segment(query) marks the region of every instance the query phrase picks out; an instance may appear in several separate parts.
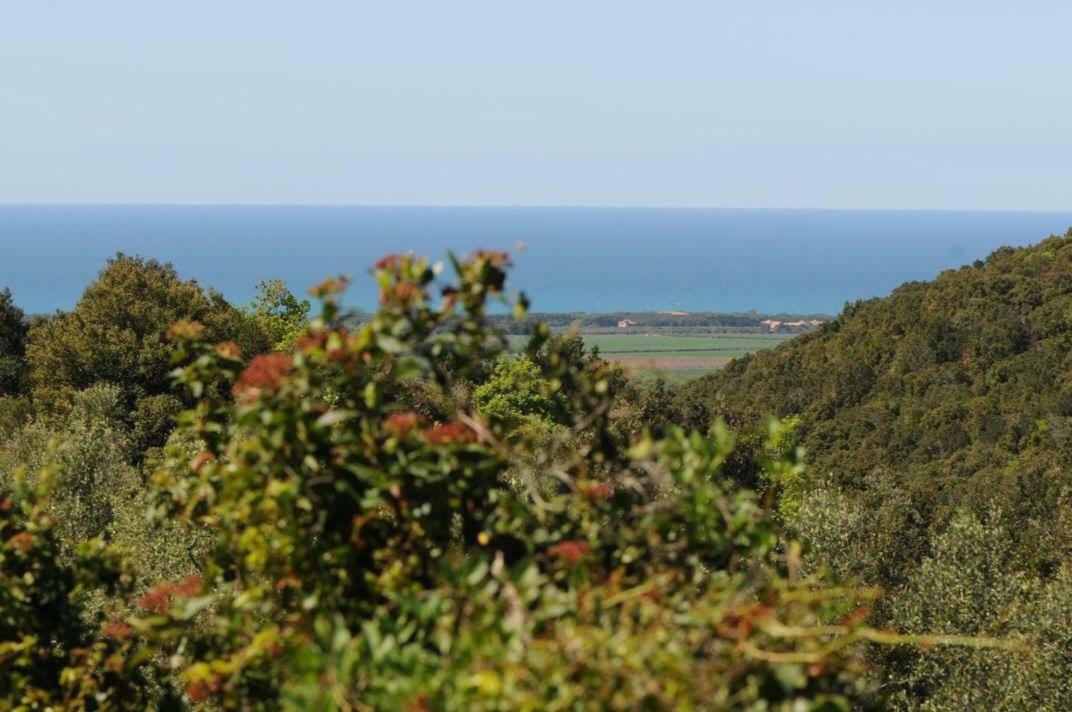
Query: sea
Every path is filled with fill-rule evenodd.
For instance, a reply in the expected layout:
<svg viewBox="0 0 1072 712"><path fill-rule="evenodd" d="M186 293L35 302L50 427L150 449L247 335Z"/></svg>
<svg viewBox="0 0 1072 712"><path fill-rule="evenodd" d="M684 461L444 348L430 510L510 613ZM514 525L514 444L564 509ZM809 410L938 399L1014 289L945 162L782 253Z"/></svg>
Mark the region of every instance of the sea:
<svg viewBox="0 0 1072 712"><path fill-rule="evenodd" d="M836 314L848 302L887 294L904 281L932 279L938 272L983 258L1000 245L1024 246L1072 228L1072 211L1062 212L517 207L413 207L330 205L82 205L0 204L0 287L10 286L17 304L30 314L69 309L109 258L119 252L171 262L182 276L216 288L236 304L250 300L259 279L282 278L298 294L330 274L355 278L347 298L351 305L367 309L375 306L375 288L367 269L381 254L411 251L444 261L449 250L463 255L479 248L514 250L510 289L526 291L536 311L705 311Z"/></svg>

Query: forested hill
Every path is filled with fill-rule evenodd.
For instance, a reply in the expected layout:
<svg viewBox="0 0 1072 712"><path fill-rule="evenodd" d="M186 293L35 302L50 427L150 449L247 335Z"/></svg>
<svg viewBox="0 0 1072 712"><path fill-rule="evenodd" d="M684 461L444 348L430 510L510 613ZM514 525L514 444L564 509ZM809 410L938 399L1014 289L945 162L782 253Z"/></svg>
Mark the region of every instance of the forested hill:
<svg viewBox="0 0 1072 712"><path fill-rule="evenodd" d="M831 477L840 487L869 490L895 481L902 494L914 499L920 516L953 505L989 506L997 499L1024 506L1064 482L1072 417L1072 230L1027 249L999 248L984 261L940 274L935 281L907 283L888 297L855 303L823 328L773 349L738 361L693 386L715 412L738 424L771 412L782 417L800 415L800 435L816 474Z"/></svg>
<svg viewBox="0 0 1072 712"><path fill-rule="evenodd" d="M1000 248L983 261L942 273L932 282L906 283L889 296L851 304L833 322L775 348L731 363L725 370L695 382L675 395L681 420L694 423L721 417L740 429L770 413L793 420L810 467L805 483L797 482L785 517L811 546L811 561L893 592L883 615L898 629L947 629L1027 637L1047 653L1010 662L943 651L888 662L890 679L909 680L910 698L936 709L1035 709L1071 701L1072 635L1067 611L1072 609L1072 529L1068 494L1072 483L1072 230L1028 248Z"/></svg>

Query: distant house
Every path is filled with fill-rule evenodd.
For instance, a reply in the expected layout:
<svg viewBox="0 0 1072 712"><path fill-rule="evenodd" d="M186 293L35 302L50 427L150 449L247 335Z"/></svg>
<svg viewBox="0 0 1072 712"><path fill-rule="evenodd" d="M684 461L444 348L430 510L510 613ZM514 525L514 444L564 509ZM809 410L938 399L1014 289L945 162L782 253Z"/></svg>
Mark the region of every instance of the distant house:
<svg viewBox="0 0 1072 712"><path fill-rule="evenodd" d="M627 328L631 326L634 326L638 323L629 319L623 319L618 321L617 326L619 328Z"/></svg>
<svg viewBox="0 0 1072 712"><path fill-rule="evenodd" d="M767 319L760 322L763 325L767 326L771 332L784 327L790 329L806 329L818 326L824 323L822 320L815 319L809 320L783 321Z"/></svg>

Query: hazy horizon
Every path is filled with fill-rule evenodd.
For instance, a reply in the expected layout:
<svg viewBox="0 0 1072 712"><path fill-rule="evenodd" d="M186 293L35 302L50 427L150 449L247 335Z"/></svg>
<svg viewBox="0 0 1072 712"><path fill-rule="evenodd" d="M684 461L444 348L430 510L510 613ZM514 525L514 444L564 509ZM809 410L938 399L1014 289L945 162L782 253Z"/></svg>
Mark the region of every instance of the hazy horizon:
<svg viewBox="0 0 1072 712"><path fill-rule="evenodd" d="M811 207L797 207L785 205L757 206L711 205L632 205L489 203L401 203L323 202L193 201L189 202L173 201L42 201L0 201L0 205L9 207L30 206L121 207L125 206L196 207L299 207L382 208L443 208L536 209L670 211L774 211L797 212L910 212L955 213L998 213L1055 214L1072 213L1072 209L973 208L945 207L941 208L892 206L835 208L823 206Z"/></svg>

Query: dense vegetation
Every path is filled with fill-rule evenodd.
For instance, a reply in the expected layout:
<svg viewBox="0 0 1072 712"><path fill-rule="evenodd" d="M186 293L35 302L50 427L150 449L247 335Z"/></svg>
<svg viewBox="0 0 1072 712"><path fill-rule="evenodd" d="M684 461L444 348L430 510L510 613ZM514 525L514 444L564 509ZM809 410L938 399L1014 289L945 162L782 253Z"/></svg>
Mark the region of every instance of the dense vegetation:
<svg viewBox="0 0 1072 712"><path fill-rule="evenodd" d="M0 709L868 709L1065 709L1072 705L1072 571L1065 562L1072 540L1064 472L1071 463L1072 233L1026 250L1000 250L985 261L853 306L824 327L680 388L639 385L572 336L559 336L504 295L508 256L485 251L451 263L453 278L414 255L387 256L372 271L382 291L379 311L356 316L339 306L346 281L333 278L316 287L320 316L277 281L263 282L253 303L238 307L157 262L118 255L70 312L27 322L7 291L0 295ZM510 307L529 337L525 349L512 348L489 307Z"/></svg>
<svg viewBox="0 0 1072 712"><path fill-rule="evenodd" d="M951 649L884 656L882 662L903 706L939 709L1069 709L1072 705L1071 569L1072 531L1068 508L1072 442L1072 231L1026 249L1001 248L984 261L943 273L933 282L904 284L888 298L857 302L820 330L740 361L675 393L642 401L650 420L703 426L720 418L747 432L758 432L767 413L792 421L796 442L806 448L810 471L798 481L771 484L782 493L784 521L812 547L811 566L831 569L843 579L880 585L892 592L877 612L877 621L907 630L936 630L1021 637L1031 642L1038 651L1013 657ZM734 463L739 481L764 486L754 457Z"/></svg>
<svg viewBox="0 0 1072 712"><path fill-rule="evenodd" d="M454 281L439 282L431 265L413 256L390 256L377 265L382 307L359 325L337 303L345 282L330 279L315 290L324 307L317 319L279 283L265 283L255 303L237 308L156 262L118 256L71 311L25 326L8 298L3 358L12 363L0 430L0 709L579 709L583 708L840 709L883 705L879 681L868 674L861 642L964 644L959 638L898 635L866 625L873 591L837 587L803 573L799 546L784 536L762 499L721 472L732 457L733 437L721 426L704 435L666 426L658 439L646 436L627 402L631 388L620 370L538 323L523 354L512 353L487 318L488 300L502 300L508 258L497 252L454 262ZM783 481L803 471L782 429L775 426L766 442L766 480ZM1009 647L1004 640L970 639L971 647Z"/></svg>

